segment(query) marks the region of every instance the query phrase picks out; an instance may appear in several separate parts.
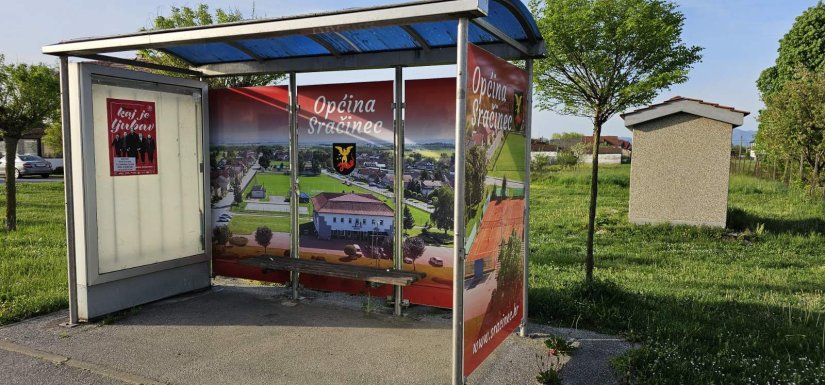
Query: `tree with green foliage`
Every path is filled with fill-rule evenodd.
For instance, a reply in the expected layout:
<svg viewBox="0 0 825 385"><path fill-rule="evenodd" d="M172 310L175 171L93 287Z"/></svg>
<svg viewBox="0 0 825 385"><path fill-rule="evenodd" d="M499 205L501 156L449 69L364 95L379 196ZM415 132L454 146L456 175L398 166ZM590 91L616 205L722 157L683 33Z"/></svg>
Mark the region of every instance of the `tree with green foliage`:
<svg viewBox="0 0 825 385"><path fill-rule="evenodd" d="M757 81L757 87L762 94L766 95L778 90L787 82L797 78L799 67L815 72L825 69L825 4L820 0L816 5L809 8L798 17L791 28L779 42L778 56L775 65L764 70Z"/></svg>
<svg viewBox="0 0 825 385"><path fill-rule="evenodd" d="M409 206L404 205L403 220L403 226L404 230L410 230L414 228L415 226L415 221Z"/></svg>
<svg viewBox="0 0 825 385"><path fill-rule="evenodd" d="M228 226L218 226L213 229L213 236L212 238L215 245L220 246L225 250L225 245L233 235L231 231Z"/></svg>
<svg viewBox="0 0 825 385"><path fill-rule="evenodd" d="M466 204L468 209L465 213L465 221L474 216L479 204L484 200L485 184L488 168L486 153L485 149L481 146L474 146L467 151L465 162L465 178L466 182L465 187L465 196Z"/></svg>
<svg viewBox="0 0 825 385"><path fill-rule="evenodd" d="M825 71L825 4L821 1L809 8L798 17L791 28L780 41L778 53L775 65L764 70L757 81L757 86L766 105L772 94L780 92L788 82L799 80L799 76L808 76L812 73ZM776 127L781 121L775 116L768 119L773 122L769 125L763 116L765 111L761 111L759 128L755 145L759 152L764 154L767 161L772 161L776 167L778 163L783 163L785 181L789 184L791 177L791 162L799 161L799 182L804 184L806 164L813 169L813 164L805 153L810 151L797 146L798 142L788 139L792 136L805 135L802 127Z"/></svg>
<svg viewBox="0 0 825 385"><path fill-rule="evenodd" d="M800 67L792 80L785 82L782 87L765 96L766 108L760 112L761 123L759 131L766 130L757 134L757 139L761 142L771 143L777 146L787 146L797 149L806 163L811 168L810 187L810 193L814 195L820 182L821 171L825 165L825 71L814 73L809 70Z"/></svg>
<svg viewBox="0 0 825 385"><path fill-rule="evenodd" d="M415 261L422 256L425 250L426 246L424 242L421 238L417 237L409 237L404 240L403 247L403 255L405 259L412 259L413 270L415 271Z"/></svg>
<svg viewBox="0 0 825 385"><path fill-rule="evenodd" d="M584 135L580 133L574 132L562 132L560 133L553 133L551 136L552 139L557 140L562 140L579 139L583 138Z"/></svg>
<svg viewBox="0 0 825 385"><path fill-rule="evenodd" d="M586 265L586 281L593 282L593 240L598 190L598 159L600 138L603 125L616 114L632 107L650 103L660 90L687 81L689 68L701 59L701 47L685 45L681 38L685 17L672 2L661 0L531 0L530 4L546 43L547 57L535 63L536 104L540 109L589 118L593 125L593 160L588 227Z"/></svg>
<svg viewBox="0 0 825 385"><path fill-rule="evenodd" d="M60 85L56 69L43 64L5 64L4 55L0 55L0 136L4 140L6 191L6 211L5 224L7 230L13 231L17 228L16 205L16 179L19 174L15 167L15 161L18 143L25 131L34 128L49 124L56 120L59 115L60 103Z"/></svg>
<svg viewBox="0 0 825 385"><path fill-rule="evenodd" d="M508 196L507 191L507 179L506 175L503 176L501 187L501 192L500 196L501 198L505 198Z"/></svg>
<svg viewBox="0 0 825 385"><path fill-rule="evenodd" d="M438 229L442 229L446 235L448 230L452 229L454 225L454 190L448 186L442 186L435 190L432 195L432 203L434 209L430 216L430 220Z"/></svg>
<svg viewBox="0 0 825 385"><path fill-rule="evenodd" d="M255 233L255 239L258 244L264 248L264 254L266 254L266 250L270 243L273 236L273 232L269 227L265 226L260 226L262 227L258 227Z"/></svg>
<svg viewBox="0 0 825 385"><path fill-rule="evenodd" d="M51 150L51 154L58 157L62 156L63 147L62 134L62 126L59 118L55 117L52 122L45 127L43 139L43 143Z"/></svg>
<svg viewBox="0 0 825 385"><path fill-rule="evenodd" d="M191 8L187 6L181 7L171 7L171 16L156 16L152 27L140 29L143 31L148 30L160 30L176 28L200 26L229 23L246 20L238 9L228 11L220 8L215 9L214 15L210 12L208 4L199 4L196 8ZM208 79L207 82L215 88L259 86L268 85L284 78L284 74L267 74L263 75L256 75L234 76ZM184 68L188 69L189 65L182 59L163 51L151 49L147 50L139 50L137 56L138 60L163 65ZM167 75L179 77L184 76L179 73L167 71L152 71ZM253 10L252 19L256 17Z"/></svg>
<svg viewBox="0 0 825 385"><path fill-rule="evenodd" d="M241 185L240 176L235 176L232 181L233 195L233 200L235 204L239 204L243 202L243 193L241 187Z"/></svg>

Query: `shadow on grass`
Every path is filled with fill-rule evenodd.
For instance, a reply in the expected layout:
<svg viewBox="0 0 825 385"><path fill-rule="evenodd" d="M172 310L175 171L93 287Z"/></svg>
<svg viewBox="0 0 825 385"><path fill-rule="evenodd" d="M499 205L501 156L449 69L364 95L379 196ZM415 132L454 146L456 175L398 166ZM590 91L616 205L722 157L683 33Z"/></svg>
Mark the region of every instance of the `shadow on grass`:
<svg viewBox="0 0 825 385"><path fill-rule="evenodd" d="M580 281L553 288L531 288L529 295L529 315L534 320L564 327L584 328L621 335L630 341L643 343L639 352L630 354L616 361L631 383L725 383L722 378L735 379L730 383L744 383L744 377L766 378L777 373L782 375L825 362L825 321L822 312L806 311L796 308L739 302L735 298L725 301L630 292L612 282L597 280L589 285ZM817 379L825 365L821 365L806 376L808 380ZM805 358L799 361L787 361L788 357Z"/></svg>
<svg viewBox="0 0 825 385"><path fill-rule="evenodd" d="M737 231L743 231L747 229L753 230L760 224L764 224L765 228L768 232L780 234L806 234L815 233L820 235L825 234L825 220L818 217L813 217L798 219L782 219L757 215L738 208L728 208L727 228Z"/></svg>

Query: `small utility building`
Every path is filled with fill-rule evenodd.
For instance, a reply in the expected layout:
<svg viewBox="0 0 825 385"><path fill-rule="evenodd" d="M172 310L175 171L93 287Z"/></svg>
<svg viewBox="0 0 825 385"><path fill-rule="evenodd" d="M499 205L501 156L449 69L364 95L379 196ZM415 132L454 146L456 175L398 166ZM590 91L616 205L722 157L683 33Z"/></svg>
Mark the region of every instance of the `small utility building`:
<svg viewBox="0 0 825 385"><path fill-rule="evenodd" d="M661 223L699 225L724 227L726 223L732 129L743 124L743 118L750 113L704 101L677 96L667 101L621 115L627 128L633 132L633 157L631 171L629 213L629 221L636 224Z"/></svg>

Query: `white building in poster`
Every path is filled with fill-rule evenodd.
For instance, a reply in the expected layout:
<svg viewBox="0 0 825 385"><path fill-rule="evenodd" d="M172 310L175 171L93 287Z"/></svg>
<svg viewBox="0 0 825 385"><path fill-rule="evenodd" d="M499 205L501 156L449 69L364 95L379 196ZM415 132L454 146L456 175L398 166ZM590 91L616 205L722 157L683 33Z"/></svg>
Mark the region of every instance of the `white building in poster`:
<svg viewBox="0 0 825 385"><path fill-rule="evenodd" d="M313 224L320 239L342 238L349 239L355 239L373 235L391 235L393 230L393 210L385 203L370 194L338 193L329 193L325 192L317 195L310 200L313 207Z"/></svg>

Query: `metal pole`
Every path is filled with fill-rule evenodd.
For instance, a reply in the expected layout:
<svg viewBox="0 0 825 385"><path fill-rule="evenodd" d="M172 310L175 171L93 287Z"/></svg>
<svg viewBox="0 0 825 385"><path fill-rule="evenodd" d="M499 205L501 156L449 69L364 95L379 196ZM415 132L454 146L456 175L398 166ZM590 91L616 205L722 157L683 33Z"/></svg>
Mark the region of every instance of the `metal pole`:
<svg viewBox="0 0 825 385"><path fill-rule="evenodd" d="M299 107L297 101L297 96L296 73L289 73L289 118L290 140L290 170L291 186L290 190L292 195L290 201L291 235L290 256L296 259L300 257L299 240L300 236L298 214L299 216L299 202L300 196L298 178L299 167L298 162L298 139L297 116ZM296 270L291 273L292 300L299 300L299 274Z"/></svg>
<svg viewBox="0 0 825 385"><path fill-rule="evenodd" d="M452 385L461 385L465 384L463 355L464 325L463 299L464 289L464 262L466 257L465 242L464 194L465 190L465 137L468 70L467 66L468 46L468 18L462 17L458 22L457 40L456 111L455 144L455 184L454 207L454 260L453 283L453 318L452 322L453 332Z"/></svg>
<svg viewBox="0 0 825 385"><path fill-rule="evenodd" d="M524 200L525 204L524 213L524 233L523 237L524 241L524 257L523 261L524 265L523 298L523 316L518 332L521 337L527 337L528 307L529 269L529 214L530 180L531 176L530 172L531 156L532 113L533 101L533 59L527 59L525 65L525 69L528 75L528 86L526 91L525 112L525 126L526 148L524 191Z"/></svg>
<svg viewBox="0 0 825 385"><path fill-rule="evenodd" d="M66 224L68 272L69 320L63 326L73 327L78 324L77 274L75 239L73 181L70 111L68 62L68 57L60 56L59 69L60 73L61 105L61 121L63 136L64 189Z"/></svg>
<svg viewBox="0 0 825 385"><path fill-rule="evenodd" d="M404 100L404 94L403 71L402 67L395 67L395 101L394 105L395 121L395 174L394 187L395 207L396 207L394 220L395 224L393 259L393 264L395 269L400 270L403 268L403 244L404 238L403 234L404 193L404 129L403 114L405 105ZM401 304L403 299L402 286L396 285L394 291L394 313L397 317L401 315Z"/></svg>

